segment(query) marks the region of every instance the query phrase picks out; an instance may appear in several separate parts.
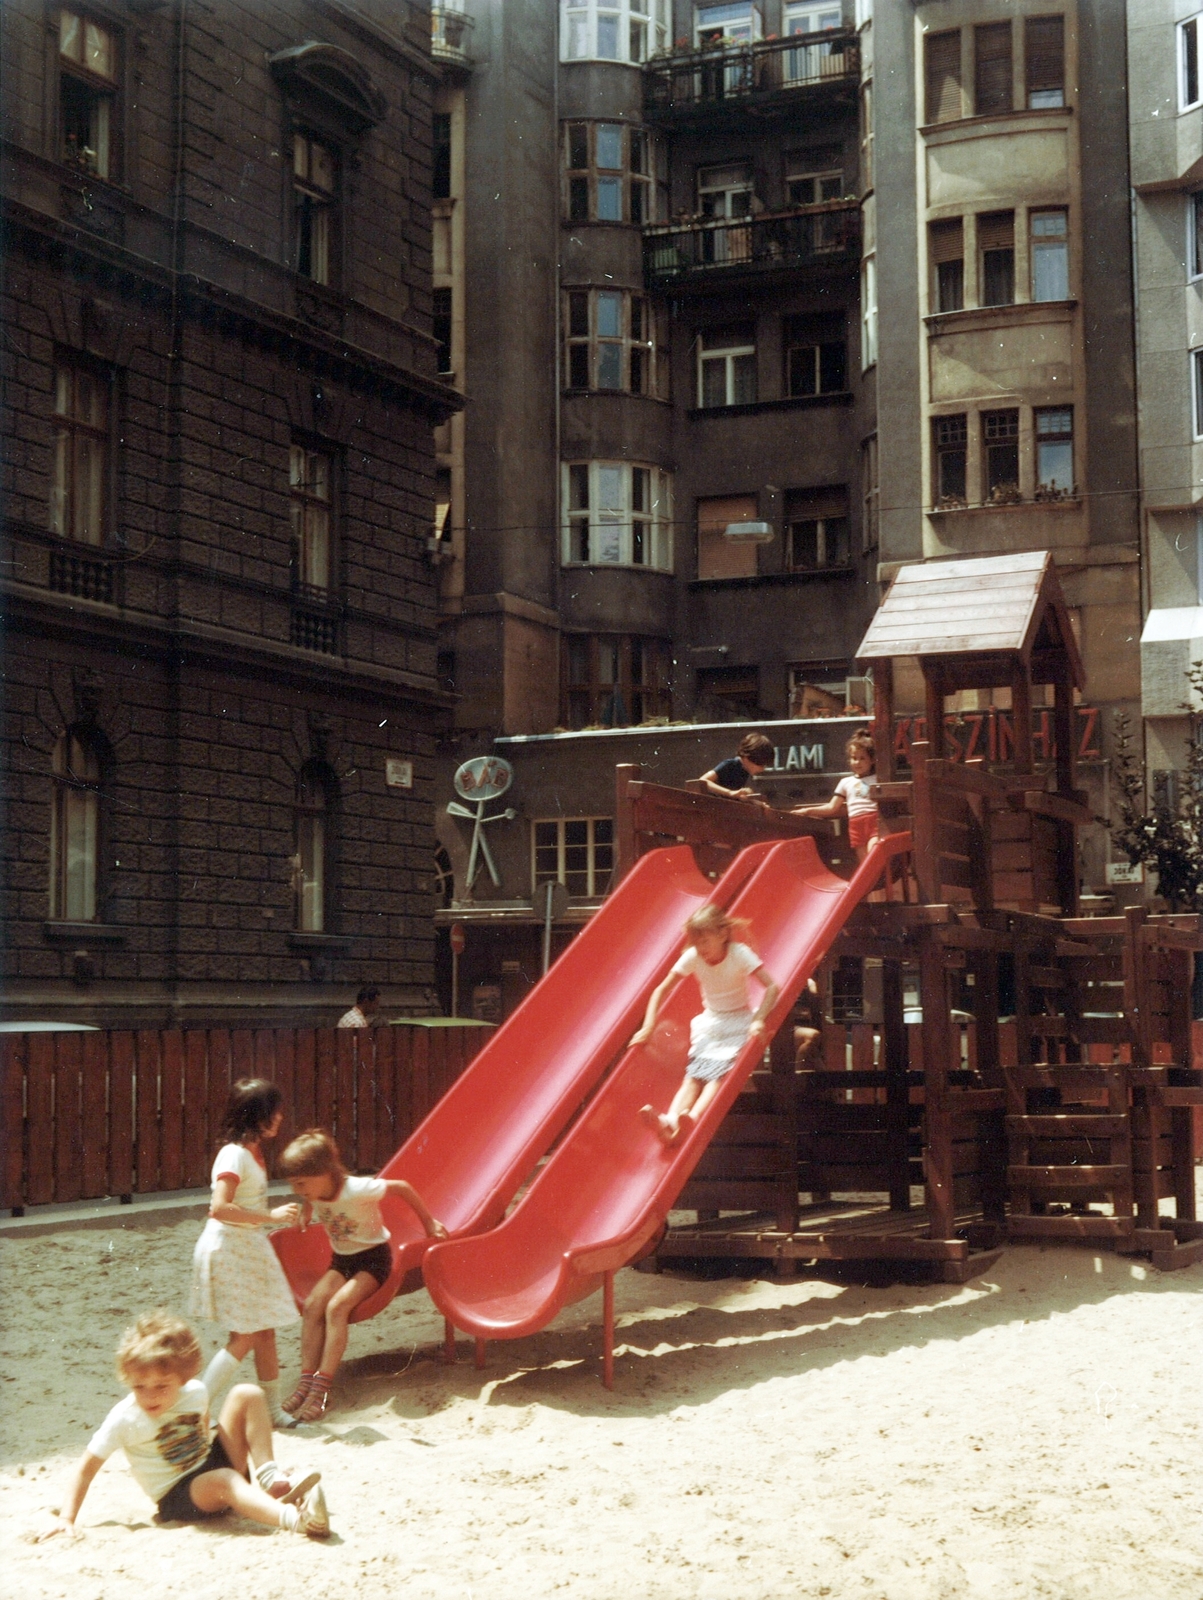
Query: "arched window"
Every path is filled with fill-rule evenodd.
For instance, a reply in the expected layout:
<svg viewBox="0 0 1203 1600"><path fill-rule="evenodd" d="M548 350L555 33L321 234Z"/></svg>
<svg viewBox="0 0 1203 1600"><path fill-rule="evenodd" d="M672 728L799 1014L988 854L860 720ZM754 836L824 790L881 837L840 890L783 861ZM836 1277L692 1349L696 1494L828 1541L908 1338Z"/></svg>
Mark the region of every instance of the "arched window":
<svg viewBox="0 0 1203 1600"><path fill-rule="evenodd" d="M97 917L97 894L101 817L102 768L95 742L80 730L72 729L58 740L53 757L54 789L51 823L50 893L49 918L54 921L85 922Z"/></svg>
<svg viewBox="0 0 1203 1600"><path fill-rule="evenodd" d="M319 933L328 931L332 892L333 831L338 789L333 775L323 763L311 762L304 767L298 782L295 812L295 872L297 929L301 932Z"/></svg>

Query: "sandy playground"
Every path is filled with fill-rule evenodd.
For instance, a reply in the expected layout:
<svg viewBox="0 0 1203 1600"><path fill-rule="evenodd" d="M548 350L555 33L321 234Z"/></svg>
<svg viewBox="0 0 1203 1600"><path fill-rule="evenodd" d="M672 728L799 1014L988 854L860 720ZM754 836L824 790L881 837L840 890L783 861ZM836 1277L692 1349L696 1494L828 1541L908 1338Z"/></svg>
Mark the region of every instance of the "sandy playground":
<svg viewBox="0 0 1203 1600"><path fill-rule="evenodd" d="M83 1508L79 1541L28 1542L61 1497L69 1466L119 1391L109 1355L118 1332L141 1307L185 1304L194 1221L132 1231L74 1231L0 1242L4 1322L0 1371L0 1568L7 1600L238 1600L434 1597L450 1600L694 1600L770 1600L797 1595L874 1600L1122 1600L1199 1600L1203 1592L1203 1264L1165 1277L1126 1258L1071 1249L1010 1248L984 1278L960 1287L802 1277L786 1280L624 1272L618 1280L619 1354L613 1395L598 1382L600 1298L573 1308L538 1338L490 1347L488 1369L476 1373L466 1341L454 1369L438 1362L441 1325L428 1300L415 1294L354 1331L329 1422L283 1437L279 1457L322 1467L336 1536L325 1545L241 1526L158 1527L119 1455L102 1470ZM295 1374L295 1337L284 1336L285 1379Z"/></svg>

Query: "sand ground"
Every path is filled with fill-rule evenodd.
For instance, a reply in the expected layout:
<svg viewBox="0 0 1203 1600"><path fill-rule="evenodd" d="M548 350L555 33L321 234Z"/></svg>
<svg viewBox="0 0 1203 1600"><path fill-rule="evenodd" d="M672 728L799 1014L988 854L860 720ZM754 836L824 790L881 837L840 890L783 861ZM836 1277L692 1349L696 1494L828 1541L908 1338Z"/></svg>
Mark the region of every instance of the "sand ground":
<svg viewBox="0 0 1203 1600"><path fill-rule="evenodd" d="M153 1228L0 1240L4 1327L0 1352L0 1587L9 1600L277 1600L397 1597L512 1600L770 1600L797 1595L874 1600L1199 1600L1203 1593L1203 1502L1198 1453L1203 1397L1203 1265L1163 1276L1129 1259L1077 1249L1010 1248L984 1278L959 1287L801 1277L791 1280L623 1273L618 1280L620 1356L612 1395L599 1385L600 1298L573 1308L540 1337L490 1348L487 1370L476 1373L466 1344L455 1368L438 1363L441 1325L425 1296L413 1295L354 1332L330 1422L283 1437L278 1456L322 1467L336 1535L326 1546L242 1526L159 1527L119 1456L103 1468L83 1508L78 1541L28 1542L60 1500L71 1464L119 1391L109 1355L120 1330L140 1308L185 1305L195 1222ZM296 1336L282 1335L286 1380L295 1373Z"/></svg>

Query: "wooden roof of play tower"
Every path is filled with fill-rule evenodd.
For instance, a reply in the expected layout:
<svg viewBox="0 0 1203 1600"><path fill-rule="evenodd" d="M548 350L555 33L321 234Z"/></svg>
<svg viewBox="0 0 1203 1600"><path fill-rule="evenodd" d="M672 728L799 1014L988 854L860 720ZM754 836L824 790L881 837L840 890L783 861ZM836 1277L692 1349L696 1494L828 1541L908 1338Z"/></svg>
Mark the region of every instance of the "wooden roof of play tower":
<svg viewBox="0 0 1203 1600"><path fill-rule="evenodd" d="M1075 688L1085 688L1085 675L1051 553L1030 552L993 557L907 564L898 570L857 652L858 661L883 661L901 656L918 658L927 675L936 666L949 689L1000 686L1012 682L1018 666L1037 684L1069 679Z"/></svg>

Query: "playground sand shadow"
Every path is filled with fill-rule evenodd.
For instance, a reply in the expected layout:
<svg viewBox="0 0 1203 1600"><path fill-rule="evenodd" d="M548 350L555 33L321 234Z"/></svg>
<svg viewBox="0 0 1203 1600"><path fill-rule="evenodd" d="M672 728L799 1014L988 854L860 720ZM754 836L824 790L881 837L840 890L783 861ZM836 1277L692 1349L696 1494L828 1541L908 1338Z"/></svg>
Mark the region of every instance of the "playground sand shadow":
<svg viewBox="0 0 1203 1600"><path fill-rule="evenodd" d="M547 1595L575 1600L776 1600L794 1594L896 1600L1197 1600L1203 1561L1203 1498L1196 1484L1203 1374L1203 1265L1163 1277L1141 1263L1084 1249L1013 1248L967 1286L921 1285L840 1270L789 1278L622 1273L617 1280L618 1354L613 1394L600 1386L600 1296L575 1305L536 1337L488 1345L482 1372L462 1336L455 1366L441 1364L442 1320L423 1295L411 1296L353 1334L327 1419L276 1439L279 1460L320 1467L339 1544L325 1546L223 1526L160 1526L119 1460L102 1470L85 1503L80 1543L25 1544L61 1497L71 1462L119 1391L110 1363L117 1332L143 1305L185 1305L194 1223L117 1237L78 1234L0 1245L7 1325L0 1339L0 1560L12 1600L168 1600L215 1600L252 1585L258 1600L321 1594L336 1600L507 1600ZM285 1382L295 1373L296 1329L280 1333Z"/></svg>

